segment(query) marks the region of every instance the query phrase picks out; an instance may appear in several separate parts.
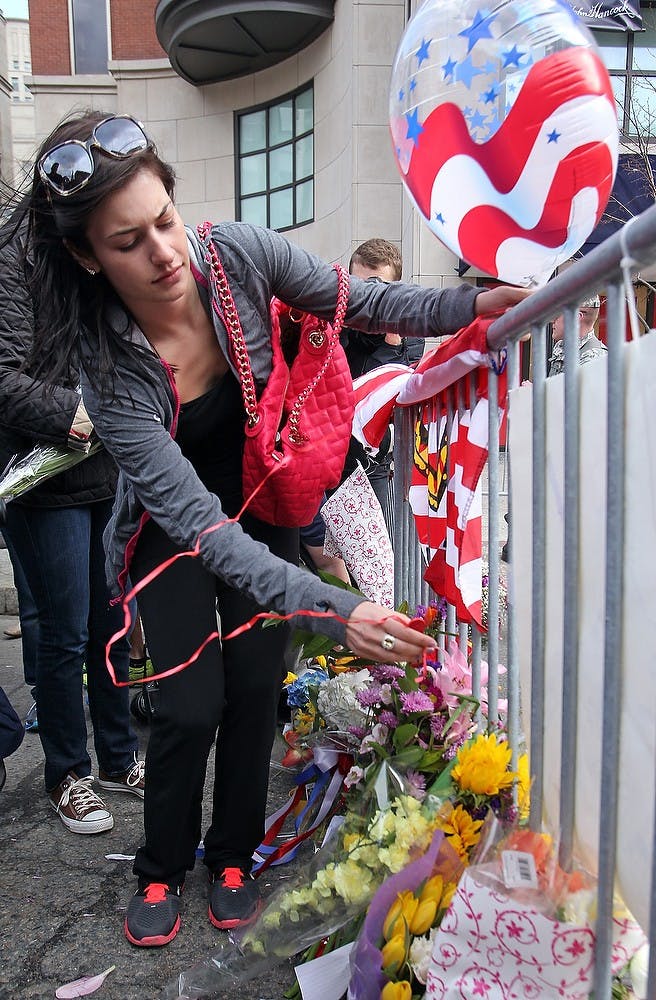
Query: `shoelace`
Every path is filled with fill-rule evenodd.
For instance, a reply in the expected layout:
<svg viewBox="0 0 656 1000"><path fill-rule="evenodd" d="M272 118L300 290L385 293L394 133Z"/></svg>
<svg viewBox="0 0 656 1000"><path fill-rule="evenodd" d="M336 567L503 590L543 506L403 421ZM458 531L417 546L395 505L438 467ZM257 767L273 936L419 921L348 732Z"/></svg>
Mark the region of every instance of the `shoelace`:
<svg viewBox="0 0 656 1000"><path fill-rule="evenodd" d="M125 781L126 785L131 786L138 786L144 779L145 768L144 761L140 760L135 760L135 762L127 773Z"/></svg>
<svg viewBox="0 0 656 1000"><path fill-rule="evenodd" d="M101 798L92 790L93 776L88 776L83 778L77 779L66 788L59 802L59 808L68 805L70 802L75 810L82 812L87 810L100 808L105 810L105 805Z"/></svg>
<svg viewBox="0 0 656 1000"><path fill-rule="evenodd" d="M220 878L220 880L226 888L233 890L242 888L244 880L243 872L238 868L235 867L225 868Z"/></svg>
<svg viewBox="0 0 656 1000"><path fill-rule="evenodd" d="M163 902L166 900L166 895L169 890L168 884L158 883L150 883L145 887L144 894L144 901L149 904L155 904Z"/></svg>

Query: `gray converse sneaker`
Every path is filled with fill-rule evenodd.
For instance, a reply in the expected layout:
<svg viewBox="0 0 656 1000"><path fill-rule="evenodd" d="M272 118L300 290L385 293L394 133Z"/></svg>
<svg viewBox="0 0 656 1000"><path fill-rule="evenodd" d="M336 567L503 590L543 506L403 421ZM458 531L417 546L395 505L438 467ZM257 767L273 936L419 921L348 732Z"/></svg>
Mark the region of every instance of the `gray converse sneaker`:
<svg viewBox="0 0 656 1000"><path fill-rule="evenodd" d="M137 796L143 799L145 782L144 771L144 762L135 758L134 762L129 769L121 774L113 776L109 775L101 769L99 772L99 785L104 789L129 793Z"/></svg>
<svg viewBox="0 0 656 1000"><path fill-rule="evenodd" d="M81 834L94 834L112 829L114 822L113 817L100 797L92 790L93 776L79 778L71 771L54 790L48 793L49 802L67 828L73 832Z"/></svg>

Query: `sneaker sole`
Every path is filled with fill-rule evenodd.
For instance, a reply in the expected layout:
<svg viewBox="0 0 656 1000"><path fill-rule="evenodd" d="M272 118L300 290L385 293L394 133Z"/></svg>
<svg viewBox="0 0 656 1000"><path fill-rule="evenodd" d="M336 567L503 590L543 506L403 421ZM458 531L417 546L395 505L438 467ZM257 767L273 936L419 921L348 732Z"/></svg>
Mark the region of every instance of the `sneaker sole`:
<svg viewBox="0 0 656 1000"><path fill-rule="evenodd" d="M210 905L208 908L208 914L211 924L218 929L223 930L228 930L238 927L247 926L253 922L257 918L264 902L260 900L253 913L244 919L236 918L225 920L218 920L214 915Z"/></svg>
<svg viewBox="0 0 656 1000"><path fill-rule="evenodd" d="M101 788L108 790L132 794L143 800L144 796L144 790L135 787L131 787L119 782L114 782L106 780L98 779L98 783Z"/></svg>
<svg viewBox="0 0 656 1000"><path fill-rule="evenodd" d="M127 940L133 945L139 947L160 947L169 943L177 934L179 930L181 922L180 916L178 916L171 932L167 935L162 935L138 939L134 938L129 931L128 924L126 919L124 925L124 933Z"/></svg>
<svg viewBox="0 0 656 1000"><path fill-rule="evenodd" d="M112 829L114 825L114 819L111 814L105 819L89 821L80 821L71 819L63 815L55 804L49 799L51 807L56 813L65 827L72 832L79 834L94 834L104 832Z"/></svg>

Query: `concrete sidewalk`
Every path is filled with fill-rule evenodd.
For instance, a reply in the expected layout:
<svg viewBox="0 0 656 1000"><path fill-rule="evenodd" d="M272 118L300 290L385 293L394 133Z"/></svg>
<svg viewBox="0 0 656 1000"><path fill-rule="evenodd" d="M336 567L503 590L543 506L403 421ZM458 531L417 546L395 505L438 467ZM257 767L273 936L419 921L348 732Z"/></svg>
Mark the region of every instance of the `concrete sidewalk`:
<svg viewBox="0 0 656 1000"><path fill-rule="evenodd" d="M66 830L49 805L43 786L43 753L38 735L27 733L20 748L6 760L7 778L0 803L0 1000L53 1000L58 985L117 966L96 995L99 1000L156 1000L169 980L211 954L226 937L210 925L207 914L207 875L201 863L190 873L183 898L181 931L170 945L159 949L138 949L127 943L122 930L126 907L136 885L130 860L111 859L107 855L133 855L142 840L142 802L135 797L108 792L105 798L115 817L114 830L94 836L78 836ZM31 704L30 691L23 682L21 641L3 639L2 630L17 622L14 617L0 615L0 684L22 718ZM223 1000L279 1000L295 979L290 961L254 978L215 995ZM288 798L294 775L273 763L268 811L276 809ZM263 892L289 878L298 866L293 862L262 876ZM210 803L214 761L211 755L205 794L206 805ZM141 749L144 753L149 732L146 726L136 726ZM248 754L248 733L244 734L243 753ZM90 738L88 747L96 768L95 756ZM303 856L306 860L312 852L309 846ZM210 820L205 813L204 829Z"/></svg>

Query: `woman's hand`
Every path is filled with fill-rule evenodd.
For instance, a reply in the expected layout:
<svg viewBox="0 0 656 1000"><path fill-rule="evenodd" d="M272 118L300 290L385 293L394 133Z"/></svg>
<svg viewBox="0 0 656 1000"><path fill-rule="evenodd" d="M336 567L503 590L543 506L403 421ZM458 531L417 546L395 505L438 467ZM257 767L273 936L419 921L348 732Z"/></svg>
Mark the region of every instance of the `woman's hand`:
<svg viewBox="0 0 656 1000"><path fill-rule="evenodd" d="M363 602L354 609L349 618L346 627L346 642L349 648L360 657L371 658L373 662L396 662L403 661L416 662L422 659L424 650L436 648L435 639L407 626L410 620L407 616L371 602Z"/></svg>
<svg viewBox="0 0 656 1000"><path fill-rule="evenodd" d="M475 312L476 316L488 315L504 311L521 301L532 293L531 289L515 287L515 286L500 285L494 288L481 291L475 298Z"/></svg>

